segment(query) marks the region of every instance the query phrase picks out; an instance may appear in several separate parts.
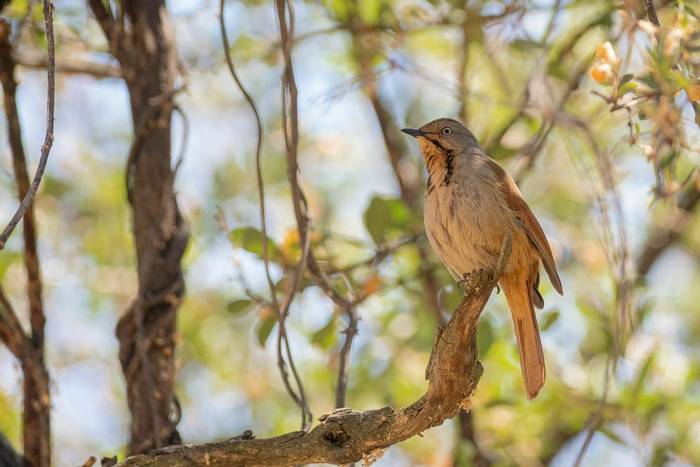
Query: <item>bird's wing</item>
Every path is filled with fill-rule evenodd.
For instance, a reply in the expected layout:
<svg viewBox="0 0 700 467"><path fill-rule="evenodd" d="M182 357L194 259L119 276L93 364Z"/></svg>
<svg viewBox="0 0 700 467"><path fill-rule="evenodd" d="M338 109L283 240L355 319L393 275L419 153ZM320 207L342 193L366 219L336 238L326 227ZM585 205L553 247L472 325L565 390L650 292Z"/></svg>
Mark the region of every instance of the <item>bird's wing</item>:
<svg viewBox="0 0 700 467"><path fill-rule="evenodd" d="M530 240L539 253L546 271L552 284L559 294L563 294L563 291L560 279L556 269L556 265L547 239L539 223L522 196L522 194L513 180L498 163L487 156L485 159L496 175L499 188L505 196L508 206L515 212Z"/></svg>

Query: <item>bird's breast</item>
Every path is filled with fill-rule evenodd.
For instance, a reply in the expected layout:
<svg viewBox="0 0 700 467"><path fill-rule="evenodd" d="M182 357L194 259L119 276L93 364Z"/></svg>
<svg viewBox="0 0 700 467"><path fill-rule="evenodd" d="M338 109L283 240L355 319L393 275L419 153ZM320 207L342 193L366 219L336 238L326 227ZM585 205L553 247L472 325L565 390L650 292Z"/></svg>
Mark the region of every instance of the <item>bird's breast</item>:
<svg viewBox="0 0 700 467"><path fill-rule="evenodd" d="M424 210L424 219L427 236L433 248L456 279L461 279L464 274L480 268L488 269L493 268L505 235L514 228L514 219L512 211L508 209L502 195L496 188L486 184L475 183L460 177L456 183L451 183L447 186L436 184L430 192L426 191Z"/></svg>

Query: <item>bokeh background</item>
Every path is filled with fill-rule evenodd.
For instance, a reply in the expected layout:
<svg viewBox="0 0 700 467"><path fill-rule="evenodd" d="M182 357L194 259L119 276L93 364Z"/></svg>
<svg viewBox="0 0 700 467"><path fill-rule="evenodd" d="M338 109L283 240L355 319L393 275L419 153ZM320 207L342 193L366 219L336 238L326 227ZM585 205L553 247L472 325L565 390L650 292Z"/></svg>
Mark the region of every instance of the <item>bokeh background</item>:
<svg viewBox="0 0 700 467"><path fill-rule="evenodd" d="M560 298L544 280L545 308L539 314L548 369L548 382L535 402L526 400L509 316L502 295L492 296L479 327L479 346L485 370L474 399L474 428L479 450L497 465L573 465L590 429L593 436L582 465L697 465L700 461L700 222L696 213L679 210L678 200L698 186L700 137L692 105L692 82L665 88L663 71L682 61L687 76L692 72L696 1L657 5L664 30L650 32L639 4L604 1L494 1L330 0L297 2L294 62L299 91L300 175L311 209L317 254L329 270L348 269L333 278L366 298L359 306L360 328L352 349L347 405L357 410L412 403L425 389L424 371L433 341L437 317L424 283L427 273L437 281L439 305L447 314L459 295L422 236L420 194L425 172L415 142L397 137L395 130L445 116L461 117L495 158L513 174L551 241L566 293ZM261 260L254 245L241 239L242 228L260 228L254 165L255 128L252 116L226 69L217 22L218 2L205 0L168 0L187 88L177 99L188 121L175 114L173 145L184 156L175 187L192 232L185 260L187 295L178 315L178 394L182 407L181 434L187 443L229 438L250 428L259 438L298 429L300 414L284 389L275 363L275 329L269 309L254 300L268 294ZM132 134L127 92L121 80L80 74L58 74L55 143L36 204L47 313L48 366L51 375L53 446L56 466L80 465L89 455L122 454L128 439L128 413L114 327L136 291L135 260L123 174ZM267 0L228 1L225 18L238 71L256 101L264 122L263 167L267 199L269 236L289 262L299 258L280 123L280 77L282 63L274 4ZM300 369L315 417L331 410L345 318L317 286L307 286L294 302L287 325L296 366ZM377 465L473 465L476 447L465 441L456 421L451 421L390 449ZM57 55L109 64L105 40L82 0L57 0L56 9ZM19 109L30 168L36 163L44 133L45 70L20 66ZM21 372L11 353L0 347L0 430L20 449ZM20 235L0 255L0 279L20 310L26 309ZM16 205L4 119L0 124L0 219L9 218ZM622 86L626 72L635 76L626 80L661 92L630 110L611 111L610 97ZM33 7L18 55L45 52L40 6ZM650 242L665 241L658 229L676 229L680 235L639 275L638 259ZM663 102L675 118L672 140L656 152ZM418 190L417 203L402 199L397 176ZM666 55L666 40L677 35L684 57ZM392 252L379 263L361 264L389 244ZM23 17L29 2L16 1L8 14ZM288 273L282 262L271 267L276 281ZM401 157L395 171L388 154L395 149ZM598 47L610 40L615 58ZM392 248L414 234L418 239Z"/></svg>

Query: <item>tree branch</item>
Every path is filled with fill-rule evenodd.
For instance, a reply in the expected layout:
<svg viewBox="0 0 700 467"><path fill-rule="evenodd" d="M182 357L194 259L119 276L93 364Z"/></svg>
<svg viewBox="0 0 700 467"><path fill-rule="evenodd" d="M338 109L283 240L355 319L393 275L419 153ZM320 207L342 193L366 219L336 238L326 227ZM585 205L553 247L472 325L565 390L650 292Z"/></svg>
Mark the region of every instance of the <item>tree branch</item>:
<svg viewBox="0 0 700 467"><path fill-rule="evenodd" d="M57 57L55 67L56 73L75 74L86 74L98 79L111 78L122 78L121 68L116 65L88 60L83 58L71 56L65 57ZM36 69L46 69L47 65L45 57L41 54L35 51L26 51L14 56L16 64L25 68Z"/></svg>
<svg viewBox="0 0 700 467"><path fill-rule="evenodd" d="M254 100L243 84L236 70L230 51L230 45L225 24L225 0L220 0L218 17L221 37L225 60L230 74L251 110L255 119L257 134L255 156L256 176L262 237L262 252L265 274L270 294L270 299L278 318L277 353L277 365L284 385L288 393L295 403L300 407L302 415L302 427L306 427L311 421L310 410L306 402L302 384L295 371L293 371L297 390L292 387L287 369L287 364L293 368L293 359L288 341L285 322L293 299L297 292L307 263L310 250L310 239L308 235L304 244L304 253L296 269L290 290L284 304L280 307L270 269L264 182L262 174L261 157L263 127L260 115Z"/></svg>
<svg viewBox="0 0 700 467"><path fill-rule="evenodd" d="M0 340L19 361L26 352L28 341L14 309L5 294L0 284Z"/></svg>
<svg viewBox="0 0 700 467"><path fill-rule="evenodd" d="M292 201L300 242L308 252L303 256L297 268L297 274L305 269L307 263L311 266L315 264L313 253L310 249L310 221L307 214L306 199L298 179L298 125L297 90L292 59L292 53L295 22L293 4L288 0L276 0L275 9L280 31L280 40L284 61L284 66L281 78L282 90L281 101L281 120L285 144L287 164L287 174L290 184L292 195ZM288 313L280 311L279 316L278 341L277 346L279 359L281 359L282 343L287 356L287 361L297 387L298 395L296 401L302 411L302 430L308 429L312 422L312 415L307 400L302 380L296 368L286 334L285 321ZM290 290L287 301L288 307L296 293L298 284Z"/></svg>
<svg viewBox="0 0 700 467"><path fill-rule="evenodd" d="M653 0L644 0L644 4L647 15L650 21L656 26L660 26L660 22L654 5Z"/></svg>
<svg viewBox="0 0 700 467"><path fill-rule="evenodd" d="M583 24L578 28L570 33L567 40L560 45L551 47L555 52L551 54L544 66L546 70L562 61L588 32L597 26L609 16L614 9L614 5L611 5L589 21ZM523 91L523 97L519 104L517 109L507 122L492 135L484 145L486 153L492 154L497 149L506 133L526 115L530 100L529 89L531 77L526 84ZM565 96L569 94L578 87L579 82L586 70L586 64L582 64L569 80L567 90ZM548 25L547 29L551 29Z"/></svg>
<svg viewBox="0 0 700 467"><path fill-rule="evenodd" d="M167 448L126 459L120 466L154 466L226 465L269 466L315 463L346 464L362 460L369 461L376 460L389 447L440 424L457 414L461 408L470 409L471 397L483 370L477 359L476 332L478 319L510 255L511 239L507 238L502 247L500 256L494 272L481 270L470 273L465 284L465 296L446 326L438 328L435 344L426 373L429 383L427 393L410 405L398 410L388 407L360 412L347 409L337 410L320 418L321 423L309 432L298 431L267 439L236 439L220 442Z"/></svg>
<svg viewBox="0 0 700 467"><path fill-rule="evenodd" d="M102 0L88 0L88 3L91 10L102 30L111 48L113 46L114 38L113 36L116 25L115 19L110 12L105 6Z"/></svg>
<svg viewBox="0 0 700 467"><path fill-rule="evenodd" d="M468 10L469 6L466 1L463 7L467 18L464 22L461 28L461 37L459 58L457 68L457 80L460 98L459 117L463 124L467 127L468 123L469 86L467 82L467 76L470 59L471 34L473 25L471 21L473 17L473 12Z"/></svg>
<svg viewBox="0 0 700 467"><path fill-rule="evenodd" d="M18 199L23 200L29 191L30 185L25 154L22 142L20 124L16 98L17 83L14 78L15 63L12 57L12 45L0 36L0 65L3 70L0 74L4 95L4 105L8 126L8 137L11 150L13 168L17 189ZM42 298L42 286L40 268L38 258L35 220L33 204L29 204L23 219L24 259L27 276L27 290L30 312L31 329L34 343L37 347L43 347L43 340L44 316Z"/></svg>
<svg viewBox="0 0 700 467"><path fill-rule="evenodd" d="M24 455L28 466L47 467L51 464L50 439L50 408L49 379L44 360L44 339L45 317L42 296L42 282L37 247L36 229L31 190L35 191L41 176L35 177L35 185L30 185L25 154L21 137L21 131L16 99L17 83L14 77L15 62L13 58L13 47L10 41L9 24L3 20L0 24L0 80L3 89L5 114L8 122L8 136L18 197L24 204L28 198L30 203L25 204L25 213L19 218L23 220L24 260L27 277L26 293L28 297L31 334L25 334L11 305L0 288L0 319L0 337L19 360L23 371L23 433ZM50 57L48 67L49 73L49 123L47 127L47 142L42 153L47 156L53 134L53 71ZM51 22L52 6L49 2L44 2L44 11L47 21ZM53 37L49 41L50 56L53 54ZM54 34L47 27L47 36ZM46 157L40 164L46 165Z"/></svg>
<svg viewBox="0 0 700 467"><path fill-rule="evenodd" d="M22 200L13 217L0 235L0 251L4 248L6 242L16 226L23 217L33 202L47 164L51 147L53 143L54 119L55 71L55 48L53 26L53 4L52 0L44 0L44 6L43 10L45 22L48 55L47 62L47 78L48 84L47 99L46 130L44 142L41 149L40 161L33 180Z"/></svg>
<svg viewBox="0 0 700 467"><path fill-rule="evenodd" d="M681 238L683 231L690 220L694 211L700 206L700 176L683 194L678 202L677 206L678 210L668 226L657 226L650 232L648 238L637 259L637 274L640 278L646 276L656 262L661 256L665 250L675 243Z"/></svg>

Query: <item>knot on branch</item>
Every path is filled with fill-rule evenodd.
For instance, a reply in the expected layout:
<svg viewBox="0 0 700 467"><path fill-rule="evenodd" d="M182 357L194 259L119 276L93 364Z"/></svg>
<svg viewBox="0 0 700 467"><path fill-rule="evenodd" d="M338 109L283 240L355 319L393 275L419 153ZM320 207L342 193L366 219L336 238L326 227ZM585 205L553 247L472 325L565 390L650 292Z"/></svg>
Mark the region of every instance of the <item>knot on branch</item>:
<svg viewBox="0 0 700 467"><path fill-rule="evenodd" d="M343 430L342 426L338 425L337 429L333 429L328 431L324 433L323 437L327 442L336 447L342 447L349 439L348 434Z"/></svg>

